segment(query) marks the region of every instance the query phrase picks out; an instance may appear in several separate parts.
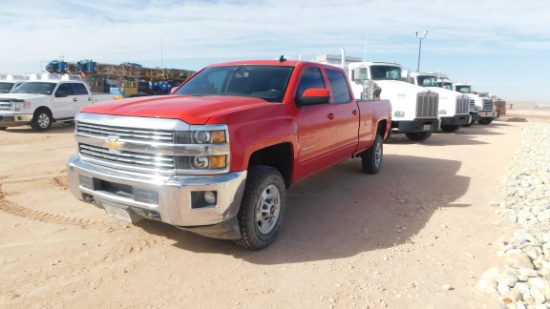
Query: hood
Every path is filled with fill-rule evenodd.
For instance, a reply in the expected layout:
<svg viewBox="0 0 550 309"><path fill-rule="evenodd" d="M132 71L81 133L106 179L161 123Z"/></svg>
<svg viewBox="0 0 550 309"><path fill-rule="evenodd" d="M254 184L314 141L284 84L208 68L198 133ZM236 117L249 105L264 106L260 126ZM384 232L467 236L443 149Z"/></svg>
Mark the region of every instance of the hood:
<svg viewBox="0 0 550 309"><path fill-rule="evenodd" d="M375 80L376 84L382 88L382 98L385 92L388 95L390 88L392 93L399 94L415 95L419 93L425 92L429 92L429 89L412 84L403 81L391 80Z"/></svg>
<svg viewBox="0 0 550 309"><path fill-rule="evenodd" d="M24 101L35 99L49 98L49 96L48 95L38 94L16 93L6 93L4 94L0 94L0 101L4 101L17 100L26 100Z"/></svg>
<svg viewBox="0 0 550 309"><path fill-rule="evenodd" d="M260 106L270 106L274 104L258 98L223 96L201 96L166 95L164 96L156 96L122 99L91 105L82 109L81 112L90 113L116 115L126 116L168 118L179 119L189 124L205 124L212 117L248 109Z"/></svg>
<svg viewBox="0 0 550 309"><path fill-rule="evenodd" d="M428 89L439 94L440 101L441 100L447 99L456 100L457 97L458 98L468 97L470 95L464 93L451 90L438 87L427 87L427 89Z"/></svg>

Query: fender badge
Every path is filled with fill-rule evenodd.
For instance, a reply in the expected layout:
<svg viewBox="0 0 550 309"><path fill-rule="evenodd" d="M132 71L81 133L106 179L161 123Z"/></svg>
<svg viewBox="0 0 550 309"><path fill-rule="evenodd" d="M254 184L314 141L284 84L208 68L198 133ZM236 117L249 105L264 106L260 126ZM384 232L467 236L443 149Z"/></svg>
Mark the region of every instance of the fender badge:
<svg viewBox="0 0 550 309"><path fill-rule="evenodd" d="M106 146L109 150L109 152L114 153L120 154L124 147L125 142L120 142L118 141L118 137L114 136L109 136L104 142L104 146Z"/></svg>

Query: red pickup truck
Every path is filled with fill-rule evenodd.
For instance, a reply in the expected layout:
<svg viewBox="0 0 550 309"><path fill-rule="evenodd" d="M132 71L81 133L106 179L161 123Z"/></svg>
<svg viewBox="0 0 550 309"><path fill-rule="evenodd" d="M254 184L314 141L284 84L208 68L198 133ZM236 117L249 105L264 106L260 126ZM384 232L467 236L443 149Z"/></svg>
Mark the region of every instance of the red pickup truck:
<svg viewBox="0 0 550 309"><path fill-rule="evenodd" d="M197 72L169 95L124 99L85 107L76 117L75 133L79 151L68 160L68 177L72 194L80 200L96 204L113 217L133 222L142 219L158 220L209 237L234 240L240 246L256 250L266 247L275 240L284 217L287 190L293 182L300 181L352 157L361 157L363 171L376 175L381 167L384 141L391 127L391 103L386 100L355 100L345 72L340 68L325 64L287 60L282 57L278 60L242 61L211 65Z"/></svg>

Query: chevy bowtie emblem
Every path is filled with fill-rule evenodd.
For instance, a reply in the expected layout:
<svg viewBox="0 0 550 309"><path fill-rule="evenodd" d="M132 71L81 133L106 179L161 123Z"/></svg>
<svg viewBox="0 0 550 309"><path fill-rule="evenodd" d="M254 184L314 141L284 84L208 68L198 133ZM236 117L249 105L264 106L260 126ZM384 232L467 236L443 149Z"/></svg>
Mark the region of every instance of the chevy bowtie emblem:
<svg viewBox="0 0 550 309"><path fill-rule="evenodd" d="M106 146L109 150L110 152L115 153L121 153L124 147L125 142L120 142L118 141L118 137L114 136L109 136L104 142L104 146Z"/></svg>

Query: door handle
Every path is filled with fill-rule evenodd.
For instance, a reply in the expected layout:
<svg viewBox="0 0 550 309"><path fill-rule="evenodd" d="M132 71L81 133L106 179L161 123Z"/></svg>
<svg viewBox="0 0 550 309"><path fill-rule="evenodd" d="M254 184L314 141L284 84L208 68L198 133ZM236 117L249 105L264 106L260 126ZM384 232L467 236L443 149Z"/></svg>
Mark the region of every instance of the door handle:
<svg viewBox="0 0 550 309"><path fill-rule="evenodd" d="M333 118L334 120L334 116L335 117L333 113L329 113L327 117L332 120Z"/></svg>
<svg viewBox="0 0 550 309"><path fill-rule="evenodd" d="M353 110L352 114L355 115L359 114L358 113L357 110Z"/></svg>
<svg viewBox="0 0 550 309"><path fill-rule="evenodd" d="M73 98L73 102L77 102L79 100L77 98Z"/></svg>

